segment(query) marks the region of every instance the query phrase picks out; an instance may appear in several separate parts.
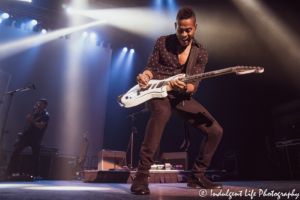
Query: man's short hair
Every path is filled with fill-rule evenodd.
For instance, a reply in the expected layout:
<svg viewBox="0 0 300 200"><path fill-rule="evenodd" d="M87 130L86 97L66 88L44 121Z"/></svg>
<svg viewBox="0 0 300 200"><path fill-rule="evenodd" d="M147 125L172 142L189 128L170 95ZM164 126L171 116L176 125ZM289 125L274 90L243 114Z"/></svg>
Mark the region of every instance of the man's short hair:
<svg viewBox="0 0 300 200"><path fill-rule="evenodd" d="M182 8L178 11L178 13L176 19L177 21L185 19L189 19L193 17L194 17L196 21L196 17L195 13L191 7L187 6Z"/></svg>
<svg viewBox="0 0 300 200"><path fill-rule="evenodd" d="M38 101L44 101L42 102L46 105L48 105L48 103L46 99L44 98L42 98Z"/></svg>

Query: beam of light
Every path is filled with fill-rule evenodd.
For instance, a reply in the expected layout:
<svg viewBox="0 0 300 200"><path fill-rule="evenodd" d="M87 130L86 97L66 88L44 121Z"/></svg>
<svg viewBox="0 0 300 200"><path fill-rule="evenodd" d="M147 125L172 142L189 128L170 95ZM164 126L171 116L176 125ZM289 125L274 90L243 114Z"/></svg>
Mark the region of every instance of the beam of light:
<svg viewBox="0 0 300 200"><path fill-rule="evenodd" d="M3 183L5 184L0 184L0 188L18 188L27 187L30 185L26 184L21 184L17 183L11 184L12 183L7 184ZM40 185L38 184L33 184L31 185L30 186L38 187Z"/></svg>
<svg viewBox="0 0 300 200"><path fill-rule="evenodd" d="M128 50L127 46L126 48L125 46L123 49L124 52L127 52Z"/></svg>
<svg viewBox="0 0 300 200"><path fill-rule="evenodd" d="M31 20L31 24L33 25L37 25L38 21L37 23L37 20Z"/></svg>
<svg viewBox="0 0 300 200"><path fill-rule="evenodd" d="M80 36L79 40L72 41L67 39L65 53L66 63L64 67L64 81L62 85L63 96L61 99L63 107L62 108L64 114L61 117L60 130L65 133L61 140L67 141L65 149L66 152L70 152L70 154L76 154L77 151L76 146L80 144L77 143L82 141L78 140L85 130L86 132L84 120L78 113L84 113L84 109L89 97L88 89L81 83L85 82L83 78L87 76L88 70L82 65L84 62L83 54L84 48L84 42L85 38L81 37ZM73 16L73 15L68 18L70 24L73 26L79 23L82 24L85 22L83 18L79 16ZM72 8L76 8L80 7L83 8L88 8L88 1L77 0L72 2ZM102 20L101 23L105 23Z"/></svg>
<svg viewBox="0 0 300 200"><path fill-rule="evenodd" d="M30 3L33 1L31 0L16 0L19 1L24 1Z"/></svg>
<svg viewBox="0 0 300 200"><path fill-rule="evenodd" d="M94 191L105 190L109 190L112 188L102 187L95 187L87 186L89 187L75 186L47 186L33 187L29 186L31 187L26 187L22 189L31 190L46 190L63 191Z"/></svg>
<svg viewBox="0 0 300 200"><path fill-rule="evenodd" d="M300 40L298 36L281 20L267 7L263 3L263 1L255 0L250 1L246 0L232 0L234 4L256 32L259 37L276 57L285 67L288 63L291 70L286 70L287 72L289 71L290 75L293 76L295 82L300 86L299 77L300 70L298 64L300 61Z"/></svg>
<svg viewBox="0 0 300 200"><path fill-rule="evenodd" d="M152 38L152 39L162 35L163 34L169 34L171 30L174 32L173 22L175 22L175 17L170 17L170 16L167 10L163 12L156 12L155 10L148 8L120 8L116 9L91 10L78 10L74 11L74 14L82 15L88 17L99 20L108 19L107 24L111 25L119 28L136 34L140 34L146 37Z"/></svg>
<svg viewBox="0 0 300 200"><path fill-rule="evenodd" d="M85 38L88 36L88 32L83 32L82 36Z"/></svg>
<svg viewBox="0 0 300 200"><path fill-rule="evenodd" d="M2 23L2 19L0 19L0 23Z"/></svg>
<svg viewBox="0 0 300 200"><path fill-rule="evenodd" d="M9 14L8 13L4 13L3 12L2 17L6 19L9 18Z"/></svg>
<svg viewBox="0 0 300 200"><path fill-rule="evenodd" d="M83 25L67 28L62 29L60 30L54 31L45 35L38 35L23 39L16 41L5 43L1 45L0 46L0 60L13 55L21 52L31 48L48 42L56 39L65 35L85 29L89 27L95 26L103 23L103 21L98 21L94 22Z"/></svg>
<svg viewBox="0 0 300 200"><path fill-rule="evenodd" d="M67 10L66 10L68 14L71 14L75 12L75 10L71 8L67 8Z"/></svg>
<svg viewBox="0 0 300 200"><path fill-rule="evenodd" d="M163 0L154 0L154 6L157 10L157 8L160 9L163 7Z"/></svg>
<svg viewBox="0 0 300 200"><path fill-rule="evenodd" d="M131 49L129 54L127 54L126 60L124 64L123 62L124 67L122 68L124 68L124 72L125 76L123 77L126 77L126 80L123 80L127 83L129 83L132 77L133 59L134 61L134 51L131 51L134 49Z"/></svg>

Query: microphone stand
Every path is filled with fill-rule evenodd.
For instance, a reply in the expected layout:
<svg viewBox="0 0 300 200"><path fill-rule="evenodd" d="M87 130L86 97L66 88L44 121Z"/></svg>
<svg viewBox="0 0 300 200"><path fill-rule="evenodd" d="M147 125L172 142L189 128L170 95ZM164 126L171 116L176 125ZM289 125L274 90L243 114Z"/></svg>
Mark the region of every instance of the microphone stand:
<svg viewBox="0 0 300 200"><path fill-rule="evenodd" d="M8 98L8 106L5 112L4 122L3 125L0 138L0 170L3 170L6 174L6 172L3 167L3 140L5 132L5 128L7 120L10 107L12 99L14 93L19 92L21 92L29 90L31 88L35 89L35 87L36 86L33 85L29 86L12 91L8 92L2 95L9 95Z"/></svg>
<svg viewBox="0 0 300 200"><path fill-rule="evenodd" d="M133 117L137 114L144 113L148 111L147 107L146 109L144 109L138 112L132 114L126 117L126 118L130 118L131 116L132 122L132 130L130 142L131 141L130 143L131 147L131 169L133 165L132 166L133 152L133 134L136 133L137 133L137 129L138 128L134 127L134 120L135 118Z"/></svg>

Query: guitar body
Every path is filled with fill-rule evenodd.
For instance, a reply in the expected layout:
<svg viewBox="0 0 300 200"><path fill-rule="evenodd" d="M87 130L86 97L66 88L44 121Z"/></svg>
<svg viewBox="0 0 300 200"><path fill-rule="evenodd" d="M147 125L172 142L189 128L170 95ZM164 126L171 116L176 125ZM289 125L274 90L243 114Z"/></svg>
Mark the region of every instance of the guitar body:
<svg viewBox="0 0 300 200"><path fill-rule="evenodd" d="M121 104L122 104L127 108L131 107L136 106L150 99L155 98L163 98L167 96L167 90L166 83L178 78L181 75L185 76L185 74L179 74L174 76L173 76L166 79L158 80L150 80L147 87L143 89L138 84L132 88L125 94L122 96L121 100Z"/></svg>

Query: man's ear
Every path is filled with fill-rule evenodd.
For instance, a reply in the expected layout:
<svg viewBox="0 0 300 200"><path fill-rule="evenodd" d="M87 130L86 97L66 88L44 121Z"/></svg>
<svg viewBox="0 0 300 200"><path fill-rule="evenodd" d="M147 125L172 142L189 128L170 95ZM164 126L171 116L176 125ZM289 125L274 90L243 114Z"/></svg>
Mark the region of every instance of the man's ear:
<svg viewBox="0 0 300 200"><path fill-rule="evenodd" d="M195 25L195 29L197 29L197 22Z"/></svg>

